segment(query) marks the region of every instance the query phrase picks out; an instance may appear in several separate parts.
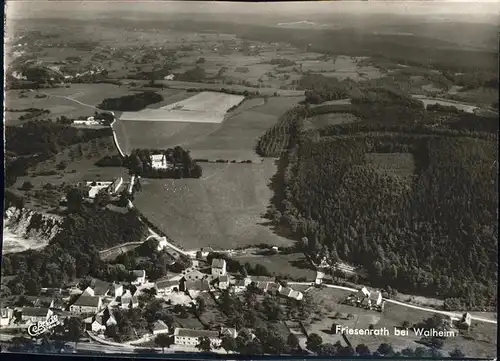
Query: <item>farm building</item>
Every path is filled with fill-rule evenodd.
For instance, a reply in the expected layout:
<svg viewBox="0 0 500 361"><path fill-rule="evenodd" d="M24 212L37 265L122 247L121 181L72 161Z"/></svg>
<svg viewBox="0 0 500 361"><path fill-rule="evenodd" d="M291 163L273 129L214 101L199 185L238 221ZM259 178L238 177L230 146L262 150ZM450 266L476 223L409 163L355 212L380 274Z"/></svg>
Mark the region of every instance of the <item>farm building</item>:
<svg viewBox="0 0 500 361"><path fill-rule="evenodd" d="M169 328L168 327L162 320L159 320L155 322L153 326L153 331L151 332L155 335L168 333L169 332Z"/></svg>
<svg viewBox="0 0 500 361"><path fill-rule="evenodd" d="M220 276L218 279L218 287L221 289L227 289L229 286L230 280L228 275L223 275L225 276Z"/></svg>
<svg viewBox="0 0 500 361"><path fill-rule="evenodd" d="M27 307L26 307L22 309L21 313L21 317L22 321L26 322L28 321L33 322L46 321L53 313L49 308Z"/></svg>
<svg viewBox="0 0 500 361"><path fill-rule="evenodd" d="M8 326L13 317L13 309L11 309L7 307L8 308L2 308L1 311L0 326Z"/></svg>
<svg viewBox="0 0 500 361"><path fill-rule="evenodd" d="M145 283L146 283L146 274L145 270L133 270L132 273L135 278L135 280L131 282L134 285L141 285Z"/></svg>
<svg viewBox="0 0 500 361"><path fill-rule="evenodd" d="M207 336L210 340L213 348L220 346L221 340L219 336L219 332L215 331L200 330L181 328L176 328L174 332L174 344L177 345L196 347L199 343L199 339Z"/></svg>
<svg viewBox="0 0 500 361"><path fill-rule="evenodd" d="M217 277L226 275L226 261L223 259L213 259L212 262L211 267L211 271L212 275Z"/></svg>
<svg viewBox="0 0 500 361"><path fill-rule="evenodd" d="M157 281L155 284L155 288L158 294L163 295L168 294L172 292L176 289L178 290L179 288L179 281L163 280L161 281Z"/></svg>
<svg viewBox="0 0 500 361"><path fill-rule="evenodd" d="M102 299L98 296L94 296L82 295L77 299L75 303L70 306L70 312L75 313L83 313L81 314L90 313L97 313L101 309L102 305Z"/></svg>
<svg viewBox="0 0 500 361"><path fill-rule="evenodd" d="M152 155L151 156L151 163L153 168L156 169L171 169L173 168L173 164L167 161L165 155L163 154L154 154Z"/></svg>

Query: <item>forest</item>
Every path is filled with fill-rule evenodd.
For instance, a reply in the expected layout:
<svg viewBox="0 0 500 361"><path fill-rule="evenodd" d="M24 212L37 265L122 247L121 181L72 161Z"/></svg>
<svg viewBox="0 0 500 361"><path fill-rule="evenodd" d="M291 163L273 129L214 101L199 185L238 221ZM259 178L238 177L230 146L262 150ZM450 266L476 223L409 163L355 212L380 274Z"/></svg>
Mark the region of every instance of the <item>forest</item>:
<svg viewBox="0 0 500 361"><path fill-rule="evenodd" d="M12 185L19 176L25 175L28 168L41 161L46 160L58 153L70 145L88 141L93 139L111 135L111 129L79 129L66 125L56 124L49 120L38 120L25 123L21 126L5 126L5 147L7 155L6 160L6 186Z"/></svg>
<svg viewBox="0 0 500 361"><path fill-rule="evenodd" d="M420 103L385 88L374 91L366 91L349 105L300 105L289 111L259 139L256 149L261 156L279 157L279 169L272 182L274 194L268 214L276 226L290 230L300 245L304 251L314 257L327 255L333 260L342 260L366 268L370 283L378 287L390 286L399 290L445 298L445 306L454 309L492 309L496 303L497 261L497 162L498 120L453 110L446 107L433 107L426 111ZM347 111L361 118L359 122L332 125L317 129L304 130L304 120L318 114Z"/></svg>
<svg viewBox="0 0 500 361"><path fill-rule="evenodd" d="M282 182L281 197L277 197L269 215L276 223L290 228L297 238L306 237L305 251L313 255L328 253L332 258L359 265L367 269L372 283L383 288L388 285L402 291L445 297L455 306L477 309L491 309L496 305L497 261L497 188L496 143L466 136L446 136L412 133L387 134L371 132L348 136L333 136L333 126L323 130L319 140L304 135L283 155L285 166L280 176ZM414 159L414 174L397 174L398 167L405 168L405 164L384 164L383 156L379 158L383 164L367 164L366 153L383 154L411 153ZM396 168L396 174L380 172L384 168Z"/></svg>
<svg viewBox="0 0 500 361"><path fill-rule="evenodd" d="M89 276L104 279L108 278L108 267L99 257L99 251L123 243L141 240L147 233L147 227L141 222L133 211L124 214L110 211L105 208L84 202L83 197L83 191L73 187L67 194L68 204L68 212L63 223L61 231L54 237L46 247L40 250L30 250L18 253L4 255L2 259L2 276L17 275L7 285L14 294L38 295L41 287L59 287L67 281L77 278Z"/></svg>
<svg viewBox="0 0 500 361"><path fill-rule="evenodd" d="M103 110L130 111L138 111L143 109L147 107L148 105L157 103L162 101L163 97L159 94L151 91L144 92L130 95L126 95L121 97L115 98L108 98L104 100L96 107Z"/></svg>

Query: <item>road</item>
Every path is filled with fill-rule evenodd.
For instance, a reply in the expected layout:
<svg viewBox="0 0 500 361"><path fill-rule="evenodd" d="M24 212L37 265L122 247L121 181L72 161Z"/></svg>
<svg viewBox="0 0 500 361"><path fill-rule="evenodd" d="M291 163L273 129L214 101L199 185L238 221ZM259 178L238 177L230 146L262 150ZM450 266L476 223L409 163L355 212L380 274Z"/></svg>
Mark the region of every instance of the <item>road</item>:
<svg viewBox="0 0 500 361"><path fill-rule="evenodd" d="M65 99L70 101L75 102L81 105L92 108L93 109L99 111L105 111L92 105L81 102L75 99L68 96L55 95L41 91L39 91L37 92L45 95L49 97L53 97ZM33 92L33 90L31 89L29 90Z"/></svg>
<svg viewBox="0 0 500 361"><path fill-rule="evenodd" d="M385 299L384 297L384 301L395 304L405 307L424 311L432 313L442 314L454 318L461 318L463 313L450 312L423 307L402 302L390 299ZM323 284L324 287L331 288L339 289L353 292L357 292L359 290L357 289L347 287L328 284ZM496 320L489 319L472 315L471 314L471 319L478 322L482 322L494 324L498 324ZM310 285L310 282L288 282L289 285Z"/></svg>

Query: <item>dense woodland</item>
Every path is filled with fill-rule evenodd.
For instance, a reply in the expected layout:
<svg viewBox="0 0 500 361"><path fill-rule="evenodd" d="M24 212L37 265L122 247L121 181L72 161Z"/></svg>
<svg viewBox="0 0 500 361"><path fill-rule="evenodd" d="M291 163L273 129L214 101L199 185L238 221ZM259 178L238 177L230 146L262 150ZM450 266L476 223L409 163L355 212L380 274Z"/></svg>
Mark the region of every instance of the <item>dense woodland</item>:
<svg viewBox="0 0 500 361"><path fill-rule="evenodd" d="M143 109L147 107L148 105L157 103L162 101L164 99L160 94L150 91L129 95L124 96L116 98L108 98L104 100L96 107L103 110L130 111L138 111Z"/></svg>
<svg viewBox="0 0 500 361"><path fill-rule="evenodd" d="M306 238L302 248L314 257L327 255L334 260L343 260L366 268L373 284L382 287L390 286L402 291L445 297L448 308L492 309L496 303L497 264L497 157L498 120L442 108L423 110L418 103L408 102L402 97L393 97L384 105L377 100L379 94L356 102L349 109L362 120L358 123L335 125L304 132L302 121L318 112L325 113L336 111L335 106L299 106L286 113L277 124L262 136L256 150L263 156L280 157L278 172L273 180L275 194L268 215L277 224L291 230L297 239ZM412 153L415 168L406 175L397 168L409 168L404 159L392 164L383 160L384 154ZM378 153L379 163L368 162L365 153ZM379 168L385 168L390 171L386 174ZM414 116L397 116L402 113Z"/></svg>
<svg viewBox="0 0 500 361"><path fill-rule="evenodd" d="M28 168L41 161L46 160L58 153L70 145L88 141L93 139L111 135L111 129L79 129L66 125L56 124L50 121L42 121L38 120L25 123L21 126L9 126L5 127L6 167L6 186L10 186L15 182L17 177L25 175Z"/></svg>
<svg viewBox="0 0 500 361"><path fill-rule="evenodd" d="M84 193L80 190L75 188L69 191L67 195L68 203L68 213L65 218L60 232L50 241L49 245L39 251L31 250L19 253L4 255L2 259L2 275L13 275L17 277L11 281L7 285L14 294L20 294L37 295L41 287L59 287L67 281L77 278L88 276L106 279L109 275L107 266L99 257L99 251L123 243L141 240L147 233L147 228L138 218L137 214L132 211L124 214L110 211L100 206L98 202L90 205L83 200Z"/></svg>

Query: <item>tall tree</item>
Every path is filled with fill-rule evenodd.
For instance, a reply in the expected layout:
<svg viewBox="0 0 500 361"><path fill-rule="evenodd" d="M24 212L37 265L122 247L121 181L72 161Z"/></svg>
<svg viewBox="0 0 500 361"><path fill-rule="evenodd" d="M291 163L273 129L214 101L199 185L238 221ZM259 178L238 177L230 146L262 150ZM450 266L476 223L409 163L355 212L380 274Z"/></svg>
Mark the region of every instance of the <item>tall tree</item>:
<svg viewBox="0 0 500 361"><path fill-rule="evenodd" d="M212 348L211 342L210 338L206 337L201 337L200 339L199 337L199 342L197 346L195 347L201 351L206 352L210 352Z"/></svg>

